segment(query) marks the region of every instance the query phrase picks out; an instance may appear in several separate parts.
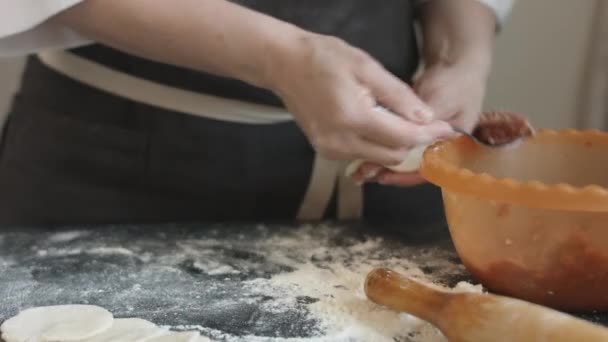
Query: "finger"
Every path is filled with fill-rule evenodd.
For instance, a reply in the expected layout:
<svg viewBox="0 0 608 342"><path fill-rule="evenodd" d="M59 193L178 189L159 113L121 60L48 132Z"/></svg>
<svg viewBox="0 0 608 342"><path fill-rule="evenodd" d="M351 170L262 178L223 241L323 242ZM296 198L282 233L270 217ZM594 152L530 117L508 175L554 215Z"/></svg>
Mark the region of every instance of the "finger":
<svg viewBox="0 0 608 342"><path fill-rule="evenodd" d="M367 183L377 183L381 176L382 177L385 173L389 172L393 172L391 170L386 168L382 168L374 177L370 177L370 178L364 181Z"/></svg>
<svg viewBox="0 0 608 342"><path fill-rule="evenodd" d="M365 124L360 128L359 133L366 139L385 146L395 148L399 148L412 147L416 145L429 143L441 137L448 136L453 133L453 129L447 122L441 121L435 121L426 125L419 125L405 120L401 117L384 112L374 110L369 114Z"/></svg>
<svg viewBox="0 0 608 342"><path fill-rule="evenodd" d="M479 111L474 111L468 110L465 112L460 112L455 115L450 121L454 127L458 127L468 132L472 132L478 122L479 118L481 114Z"/></svg>
<svg viewBox="0 0 608 342"><path fill-rule="evenodd" d="M433 141L438 137L450 134L453 130L448 123L439 121L424 125L411 122L389 111L382 110L374 106L374 100L368 89L360 85L353 78L352 82L345 82L337 91L337 98L340 99L336 105L342 113L346 113L347 123L352 132L357 134L374 143L391 148L408 148L421 143L427 143Z"/></svg>
<svg viewBox="0 0 608 342"><path fill-rule="evenodd" d="M383 166L374 163L364 162L359 168L351 177L355 182L360 184L376 177L384 168Z"/></svg>
<svg viewBox="0 0 608 342"><path fill-rule="evenodd" d="M468 120L458 106L462 103L462 99L455 99L448 94L436 88L427 87L426 89L421 92L417 88L416 90L422 99L430 106L434 109L437 120L446 121L452 126L468 131L472 128ZM455 136L454 134L444 137L450 137Z"/></svg>
<svg viewBox="0 0 608 342"><path fill-rule="evenodd" d="M313 145L314 149L321 156L330 160L355 160L347 166L346 174L352 176L360 169L360 165L366 162L379 165L398 165L407 155L409 149L400 149L390 148L367 140L357 135L348 135L346 136L336 137L325 139L316 139Z"/></svg>
<svg viewBox="0 0 608 342"><path fill-rule="evenodd" d="M431 122L434 118L434 113L432 109L423 102L405 82L393 75L376 62L370 62L359 69L358 80L370 90L376 101L397 114L411 121L418 123L426 123Z"/></svg>
<svg viewBox="0 0 608 342"><path fill-rule="evenodd" d="M436 120L449 121L454 119L458 111L458 105L463 102L461 98L454 98L448 93L446 91L433 86L419 86L414 88L419 97L430 107L433 108Z"/></svg>
<svg viewBox="0 0 608 342"><path fill-rule="evenodd" d="M354 155L354 159L363 159L368 163L385 166L392 166L400 164L402 160L406 157L409 149L405 148L400 149L396 148L390 148L373 142L360 137L361 138L355 139L350 144L350 150Z"/></svg>
<svg viewBox="0 0 608 342"><path fill-rule="evenodd" d="M427 182L418 172L408 173L398 173L387 171L379 175L378 175L376 180L379 184L386 185L390 185L404 187L417 185Z"/></svg>

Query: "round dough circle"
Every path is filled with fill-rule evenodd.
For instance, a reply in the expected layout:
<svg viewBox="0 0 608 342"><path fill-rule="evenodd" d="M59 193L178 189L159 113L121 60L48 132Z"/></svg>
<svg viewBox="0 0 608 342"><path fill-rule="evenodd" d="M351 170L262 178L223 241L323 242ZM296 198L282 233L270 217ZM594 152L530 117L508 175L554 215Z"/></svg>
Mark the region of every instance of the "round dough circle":
<svg viewBox="0 0 608 342"><path fill-rule="evenodd" d="M92 337L103 332L111 327L113 320L113 315L108 311L100 307L92 305L59 305L55 306L49 306L32 308L21 311L19 314L5 321L0 327L2 334L2 338L7 342L42 341L76 341Z"/></svg>
<svg viewBox="0 0 608 342"><path fill-rule="evenodd" d="M79 342L110 342L114 341L129 342L140 342L166 333L167 329L162 329L153 323L143 319L135 318L122 318L118 319L114 319L111 327L100 334L78 341Z"/></svg>

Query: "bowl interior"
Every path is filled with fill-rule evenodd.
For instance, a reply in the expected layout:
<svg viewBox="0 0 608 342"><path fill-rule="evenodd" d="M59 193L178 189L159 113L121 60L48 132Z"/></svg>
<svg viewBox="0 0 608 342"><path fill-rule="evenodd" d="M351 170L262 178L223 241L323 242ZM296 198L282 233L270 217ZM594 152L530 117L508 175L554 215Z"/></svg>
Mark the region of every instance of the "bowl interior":
<svg viewBox="0 0 608 342"><path fill-rule="evenodd" d="M521 182L538 181L547 184L554 184L565 183L579 187L590 185L597 185L608 188L608 142L580 139L547 139L545 136L526 140L518 145L500 148L492 148L469 144L458 153L453 153L449 158L456 166L468 169L475 173L486 173L496 178L511 178Z"/></svg>

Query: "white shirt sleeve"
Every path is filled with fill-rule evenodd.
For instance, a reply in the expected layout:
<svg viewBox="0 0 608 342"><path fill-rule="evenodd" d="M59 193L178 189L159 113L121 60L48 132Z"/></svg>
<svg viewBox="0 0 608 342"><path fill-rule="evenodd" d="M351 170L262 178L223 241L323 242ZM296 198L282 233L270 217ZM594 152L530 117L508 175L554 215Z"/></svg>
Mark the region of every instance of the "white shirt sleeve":
<svg viewBox="0 0 608 342"><path fill-rule="evenodd" d="M25 55L48 49L64 49L86 44L91 42L70 29L55 23L51 23L47 21L51 17L85 0L0 0L0 57Z"/></svg>
<svg viewBox="0 0 608 342"><path fill-rule="evenodd" d="M497 19L498 27L501 28L507 19L510 14L515 1L516 0L476 0L478 1L491 9L494 13ZM422 4L433 0L415 0L417 5L421 5Z"/></svg>
<svg viewBox="0 0 608 342"><path fill-rule="evenodd" d="M87 44L92 42L70 29L55 23L48 23L47 19L85 0L0 0L0 57L25 55L48 49L64 49ZM500 27L510 13L514 0L477 0L492 9L496 15ZM431 0L415 0L420 4Z"/></svg>
<svg viewBox="0 0 608 342"><path fill-rule="evenodd" d="M514 0L476 0L487 6L494 11L495 15L496 15L499 26L502 26L507 19L511 11L514 4Z"/></svg>

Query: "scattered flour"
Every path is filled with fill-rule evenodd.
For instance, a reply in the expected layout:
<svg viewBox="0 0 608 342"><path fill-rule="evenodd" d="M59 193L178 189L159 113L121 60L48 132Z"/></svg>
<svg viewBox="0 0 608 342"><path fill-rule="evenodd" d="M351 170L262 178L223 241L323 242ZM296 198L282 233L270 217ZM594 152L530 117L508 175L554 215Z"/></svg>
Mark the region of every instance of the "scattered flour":
<svg viewBox="0 0 608 342"><path fill-rule="evenodd" d="M279 315L287 314L304 303L308 309L308 316L318 322L318 331L308 338L274 338L249 335L236 336L202 326L183 325L171 327L178 330L196 329L206 335L219 340L251 342L265 341L342 342L445 342L443 335L433 326L415 317L378 306L367 299L363 290L363 283L367 273L375 267L388 267L440 289L450 290L432 278L447 273L458 273L463 266L450 260L450 252L435 248L422 248L406 253L415 257L403 258L401 253L393 254L385 249L385 240L374 238L357 241L348 241L334 246L330 242L335 236L320 236L318 232L305 229L291 235L275 236L248 247L256 251L268 251L266 257L270 262L287 266L292 270L270 276L246 280L244 293L248 296L266 296L274 299L260 304L263 311ZM219 263L199 260L194 263L194 267L208 274L235 274L240 272L237 268ZM181 247L188 253L207 254L200 248L215 246L215 241L182 242ZM459 292L481 292L483 288L461 281L453 290ZM421 266L433 268L432 277L421 270Z"/></svg>
<svg viewBox="0 0 608 342"><path fill-rule="evenodd" d="M208 260L204 261L195 261L192 266L196 269L209 275L232 274L239 274L241 271L234 269L231 265L222 264L216 261L212 260Z"/></svg>
<svg viewBox="0 0 608 342"><path fill-rule="evenodd" d="M368 266L354 267L350 269L338 264L331 265L328 269L321 269L311 264L307 264L293 272L271 278L269 282L270 288L284 296L284 306L294 304L293 294L319 299L317 302L310 304L311 314L320 321L325 335L317 340L328 341L388 341L405 341L408 337L414 340L417 334L426 341L443 341L442 336L434 328L412 316L395 312L381 307L367 300L363 290L363 280L367 272L372 269ZM417 269L409 269L395 268L402 272L416 275L421 272ZM258 288L264 287L264 281L257 280L252 282ZM278 312L282 309L277 307Z"/></svg>
<svg viewBox="0 0 608 342"><path fill-rule="evenodd" d="M179 303L180 310L190 302L205 301L207 309L230 313L254 305L260 310L251 317L246 317L247 330L231 329L219 330L203 325L175 325L166 327L177 331L196 330L213 340L235 342L446 342L445 338L435 327L415 317L378 306L367 299L362 288L367 273L376 267L388 267L432 286L457 292L482 292L482 287L461 281L452 289L447 288L446 281L450 276L463 274L464 267L456 260L453 251L430 246L409 246L381 239L343 234L343 228L311 226L274 234L262 226L255 228L263 238L249 239L242 235L226 237L219 232L203 239L187 237L171 242L171 252L161 252L165 246L123 248L114 240L102 244L78 240L84 235L78 232L52 234L48 242L37 246L32 252L43 259L83 254L98 256L120 255L138 259L144 264L135 271L138 282L119 291L107 290L109 302L116 306L124 304L127 312L142 312L138 302L148 300L151 294L171 296L171 300L161 297L164 303ZM311 326L298 324L294 331L305 333L309 338L279 338L284 332L268 330L273 317L282 317L288 323L290 318L312 322ZM183 293L183 302L179 302L182 293L146 291L153 282L172 284ZM205 279L204 288L196 288L196 279ZM157 307L152 303L148 312L156 315ZM178 310L170 313L178 315L185 314ZM232 320L231 316L226 316L221 320ZM246 331L239 335L236 331Z"/></svg>
<svg viewBox="0 0 608 342"><path fill-rule="evenodd" d="M49 241L54 242L68 242L81 237L87 235L87 232L83 231L68 231L66 232L62 232L56 233L49 237Z"/></svg>
<svg viewBox="0 0 608 342"><path fill-rule="evenodd" d="M130 250L120 247L98 247L87 250L79 248L56 248L40 249L36 250L36 254L41 257L50 256L50 257L67 256L84 254L95 255L117 255L134 256L134 253Z"/></svg>
<svg viewBox="0 0 608 342"><path fill-rule="evenodd" d="M461 293L474 292L479 293L483 292L483 286L480 284L474 285L468 282L460 282L451 290L456 293Z"/></svg>
<svg viewBox="0 0 608 342"><path fill-rule="evenodd" d="M116 254L129 256L133 256L134 254L132 251L125 248L119 247L100 247L98 248L94 248L86 252L86 253L94 255L116 255Z"/></svg>

